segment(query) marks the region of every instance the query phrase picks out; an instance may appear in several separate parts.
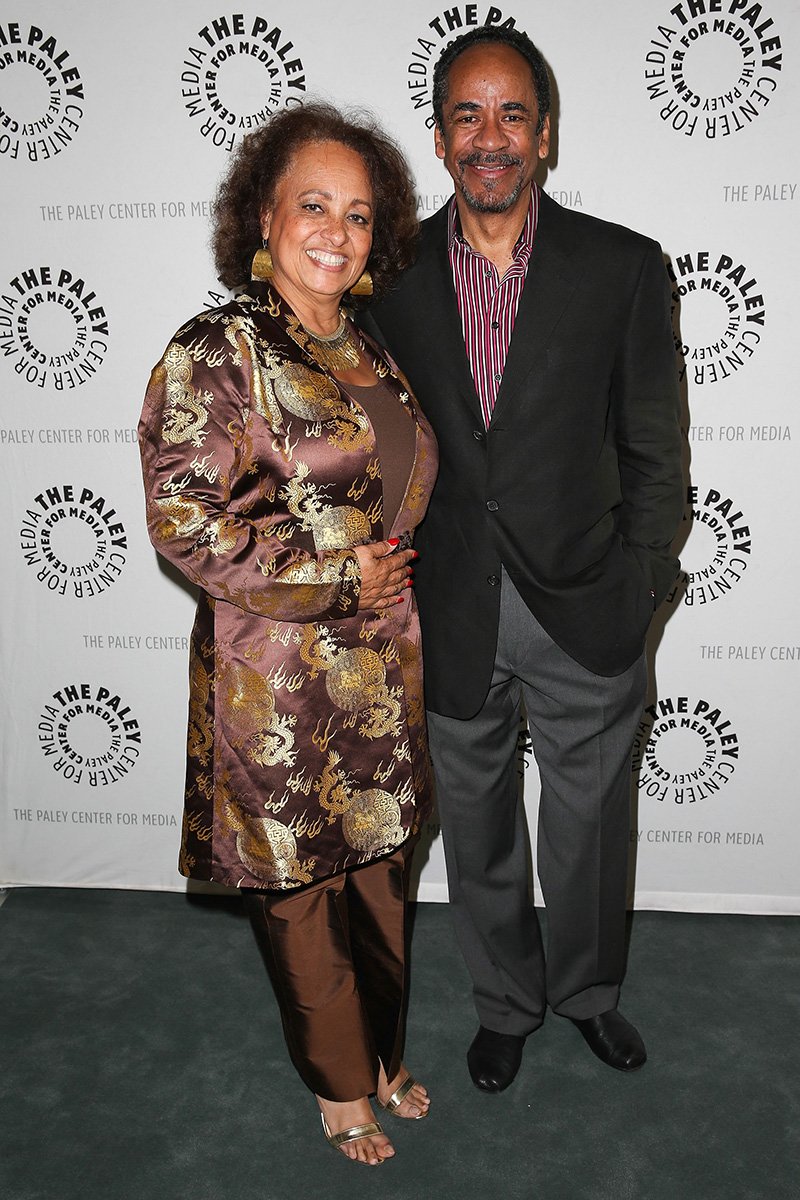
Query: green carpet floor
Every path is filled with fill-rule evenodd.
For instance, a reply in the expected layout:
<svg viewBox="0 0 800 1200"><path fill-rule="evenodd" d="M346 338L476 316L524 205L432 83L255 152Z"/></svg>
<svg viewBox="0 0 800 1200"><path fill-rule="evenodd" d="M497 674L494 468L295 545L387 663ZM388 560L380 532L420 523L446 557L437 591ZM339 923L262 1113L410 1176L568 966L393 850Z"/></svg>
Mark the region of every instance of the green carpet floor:
<svg viewBox="0 0 800 1200"><path fill-rule="evenodd" d="M133 892L36 889L12 891L0 909L0 1021L3 1039L0 1084L0 1196L5 1200L346 1200L484 1200L795 1200L800 1194L800 921L784 918L638 914L633 918L628 977L621 1009L640 1026L651 1057L643 1071L627 1077L598 1063L570 1024L553 1016L527 1043L522 1070L513 1086L501 1096L484 1096L470 1084L463 1055L477 1025L445 906L418 904L414 929L407 1063L430 1088L432 1116L419 1123L387 1119L397 1158L375 1169L350 1163L323 1142L314 1103L288 1063L262 962L236 901Z"/></svg>

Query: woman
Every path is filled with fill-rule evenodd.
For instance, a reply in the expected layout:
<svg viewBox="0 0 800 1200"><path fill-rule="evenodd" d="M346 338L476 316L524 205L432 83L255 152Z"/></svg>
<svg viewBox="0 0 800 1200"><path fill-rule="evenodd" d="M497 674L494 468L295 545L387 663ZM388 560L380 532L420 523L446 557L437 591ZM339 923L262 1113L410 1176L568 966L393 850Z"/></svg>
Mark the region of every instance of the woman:
<svg viewBox="0 0 800 1200"><path fill-rule="evenodd" d="M381 134L320 104L280 112L243 142L215 202L214 248L220 279L233 288L253 269L260 277L227 306L198 315L178 332L151 377L140 428L149 528L154 546L202 589L192 638L187 780L180 871L191 877L240 887L273 980L289 1050L301 1077L317 1096L326 1138L352 1159L376 1165L395 1152L368 1104L370 1094L395 1115L417 1119L428 1113L428 1096L400 1063L405 989L404 920L411 849L429 809L431 778L425 737L418 621L411 588L412 532L424 515L437 466L431 429L388 359L357 331L340 306L350 291L384 290L409 262L416 230L413 189L401 153Z"/></svg>

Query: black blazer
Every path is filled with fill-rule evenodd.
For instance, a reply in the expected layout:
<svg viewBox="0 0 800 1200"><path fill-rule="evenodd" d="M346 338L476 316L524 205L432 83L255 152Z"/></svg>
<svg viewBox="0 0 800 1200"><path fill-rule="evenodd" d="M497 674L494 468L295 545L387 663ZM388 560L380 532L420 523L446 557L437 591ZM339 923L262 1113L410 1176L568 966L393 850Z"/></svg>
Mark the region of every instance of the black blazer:
<svg viewBox="0 0 800 1200"><path fill-rule="evenodd" d="M683 510L679 400L667 278L659 245L629 230L561 207L542 193L538 227L503 378L490 426L485 430L465 350L447 250L447 208L423 222L418 259L389 296L372 307L365 323L387 347L406 375L440 441L440 472L426 518L417 534L416 590L421 614L428 708L463 719L477 712L489 687L496 647L502 565L547 633L573 658L598 675L616 675L627 669L640 654L652 614L671 586L679 564L668 552Z"/></svg>

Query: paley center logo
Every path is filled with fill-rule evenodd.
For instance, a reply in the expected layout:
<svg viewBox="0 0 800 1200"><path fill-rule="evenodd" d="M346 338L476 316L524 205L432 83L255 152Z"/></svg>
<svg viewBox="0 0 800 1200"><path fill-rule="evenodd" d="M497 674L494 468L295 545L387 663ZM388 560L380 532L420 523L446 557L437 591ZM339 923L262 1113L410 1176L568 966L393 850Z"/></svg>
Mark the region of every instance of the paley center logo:
<svg viewBox="0 0 800 1200"><path fill-rule="evenodd" d="M644 78L649 100L654 103L660 119L680 135L715 140L740 131L755 121L772 101L782 76L782 43L774 18L769 14L773 5L740 0L683 0L668 9L649 42L644 65Z"/></svg>
<svg viewBox="0 0 800 1200"><path fill-rule="evenodd" d="M75 389L92 377L104 361L109 345L109 327L106 312L95 291L74 268L44 265L24 270L10 280L0 295L0 356L8 360L19 377L35 387L52 386L58 391Z"/></svg>
<svg viewBox="0 0 800 1200"><path fill-rule="evenodd" d="M231 302L242 288L236 289L229 289L217 279L216 285L209 288L202 302L202 306L207 312L224 306Z"/></svg>
<svg viewBox="0 0 800 1200"><path fill-rule="evenodd" d="M41 750L53 769L69 782L90 787L107 786L125 777L137 762L141 752L142 737L140 727L130 708L114 690L101 684L82 682L67 684L55 691L42 708L38 723L38 739Z"/></svg>
<svg viewBox="0 0 800 1200"><path fill-rule="evenodd" d="M292 39L281 26L260 15L233 13L212 18L197 31L194 39L184 52L180 78L182 100L189 117L197 120L200 134L215 146L231 153L246 133L263 124L279 108L302 104L307 85L304 66Z"/></svg>
<svg viewBox="0 0 800 1200"><path fill-rule="evenodd" d="M670 802L681 805L702 801L719 792L732 778L739 760L740 743L730 719L713 701L683 695L658 700L645 709L634 743L632 769L639 794L660 802Z"/></svg>
<svg viewBox="0 0 800 1200"><path fill-rule="evenodd" d="M128 546L126 531L112 504L95 489L69 483L47 487L35 496L26 509L19 529L20 545L26 564L35 571L37 580L54 595L85 599L102 594L116 582L126 565Z"/></svg>
<svg viewBox="0 0 800 1200"><path fill-rule="evenodd" d="M682 522L691 524L691 531L681 554L682 568L677 585L666 600L673 604L682 597L684 607L702 606L726 595L740 581L750 562L752 546L750 527L741 509L732 498L715 488L701 488L688 487L687 503Z"/></svg>
<svg viewBox="0 0 800 1200"><path fill-rule="evenodd" d="M704 250L679 255L667 268L672 284L672 304L673 326L680 378L688 374L688 381L694 385L711 384L730 377L748 362L761 342L765 326L765 301L757 279L749 268L736 255Z"/></svg>
<svg viewBox="0 0 800 1200"><path fill-rule="evenodd" d="M444 47L457 37L475 27L489 25L511 28L517 28L517 19L505 9L496 6L469 3L452 6L436 13L416 40L407 65L407 88L414 109L420 111L424 116L426 128L433 128L435 122L432 106L432 77L435 64Z"/></svg>
<svg viewBox="0 0 800 1200"><path fill-rule="evenodd" d="M52 159L70 145L82 122L85 102L83 82L78 68L60 39L39 27L25 22L3 21L0 25L0 158L38 162Z"/></svg>

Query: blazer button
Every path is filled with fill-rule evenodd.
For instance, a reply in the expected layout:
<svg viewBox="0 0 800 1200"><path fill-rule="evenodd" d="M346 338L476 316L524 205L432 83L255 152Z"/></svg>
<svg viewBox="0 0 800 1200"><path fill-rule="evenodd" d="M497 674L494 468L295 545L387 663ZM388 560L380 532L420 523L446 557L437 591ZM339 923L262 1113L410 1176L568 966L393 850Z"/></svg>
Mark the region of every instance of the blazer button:
<svg viewBox="0 0 800 1200"><path fill-rule="evenodd" d="M481 430L477 429L473 431L473 436L476 441L482 442L485 438L485 433Z"/></svg>
<svg viewBox="0 0 800 1200"><path fill-rule="evenodd" d="M487 577L487 583L493 587L499 585L501 581L499 577L495 575L491 575Z"/></svg>
<svg viewBox="0 0 800 1200"><path fill-rule="evenodd" d="M495 500L488 500L486 503L486 508L491 512L495 512L499 510L499 503Z"/></svg>

